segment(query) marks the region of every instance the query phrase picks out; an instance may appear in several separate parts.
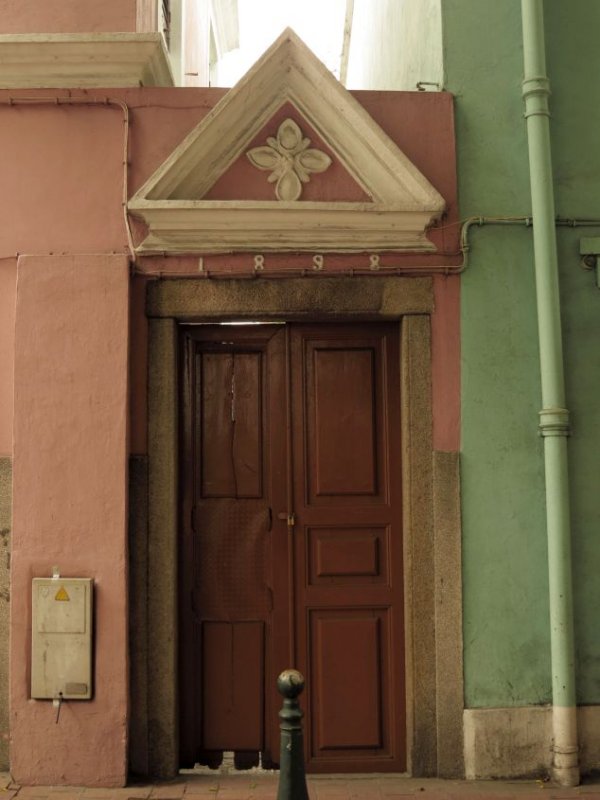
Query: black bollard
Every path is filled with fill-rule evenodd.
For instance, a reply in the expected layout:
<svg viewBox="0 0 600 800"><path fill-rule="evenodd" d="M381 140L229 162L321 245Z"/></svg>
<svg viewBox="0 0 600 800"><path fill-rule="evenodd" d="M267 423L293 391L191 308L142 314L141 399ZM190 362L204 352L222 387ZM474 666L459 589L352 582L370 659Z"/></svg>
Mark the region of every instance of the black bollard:
<svg viewBox="0 0 600 800"><path fill-rule="evenodd" d="M309 800L305 775L303 745L302 722L303 713L300 708L297 698L304 688L304 679L299 671L291 669L283 671L279 676L277 682L278 689L284 698L283 707L279 713L281 736L280 763L280 773L277 800Z"/></svg>

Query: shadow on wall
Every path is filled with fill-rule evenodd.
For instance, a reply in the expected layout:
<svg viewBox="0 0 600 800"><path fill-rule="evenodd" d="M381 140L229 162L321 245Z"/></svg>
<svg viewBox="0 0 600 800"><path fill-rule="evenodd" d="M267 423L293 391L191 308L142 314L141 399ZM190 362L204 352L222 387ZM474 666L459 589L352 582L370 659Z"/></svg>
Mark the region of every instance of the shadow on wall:
<svg viewBox="0 0 600 800"><path fill-rule="evenodd" d="M0 457L0 464L0 770L9 770L9 757L8 680L9 609L10 548L11 512L12 477L12 460L8 457Z"/></svg>

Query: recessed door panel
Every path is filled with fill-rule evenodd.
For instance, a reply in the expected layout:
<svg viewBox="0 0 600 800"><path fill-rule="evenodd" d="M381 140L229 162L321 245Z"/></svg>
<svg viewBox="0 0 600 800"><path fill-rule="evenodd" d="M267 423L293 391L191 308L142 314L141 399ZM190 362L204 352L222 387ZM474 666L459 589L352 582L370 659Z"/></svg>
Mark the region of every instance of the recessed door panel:
<svg viewBox="0 0 600 800"><path fill-rule="evenodd" d="M303 454L303 473L296 478L303 481L307 504L328 507L358 504L378 504L387 502L388 477L387 472L387 445L384 420L386 340L379 336L365 338L365 328L357 328L358 335L344 337L342 330L350 330L344 326L326 326L309 329L296 328L293 339L298 367L295 371L294 401L297 405L294 422L296 436L295 455ZM301 402L302 421L298 416Z"/></svg>
<svg viewBox="0 0 600 800"><path fill-rule="evenodd" d="M361 610L311 611L309 629L313 690L311 696L312 746L315 757L332 750L335 756L349 750L381 750L389 739L388 722L384 715L382 686L385 655L382 634L386 634L382 612Z"/></svg>
<svg viewBox="0 0 600 800"><path fill-rule="evenodd" d="M198 378L199 398L198 411L199 415L201 494L204 498L214 497L253 498L261 497L263 469L262 456L263 433L262 404L262 353L207 352L198 354L199 365Z"/></svg>
<svg viewBox="0 0 600 800"><path fill-rule="evenodd" d="M373 351L367 348L349 349L322 346L311 348L313 385L306 444L310 457L310 480L311 493L319 497L326 495L374 495L377 491L377 447L375 427Z"/></svg>
<svg viewBox="0 0 600 800"><path fill-rule="evenodd" d="M387 555L389 531L388 527L365 526L361 527L352 526L324 527L315 526L308 530L308 565L309 585L344 585L350 582L369 583L388 582L388 559Z"/></svg>
<svg viewBox="0 0 600 800"><path fill-rule="evenodd" d="M202 626L202 657L201 666L203 706L202 721L202 744L205 749L215 751L261 751L264 745L263 709L264 705L264 649L263 622L204 622Z"/></svg>

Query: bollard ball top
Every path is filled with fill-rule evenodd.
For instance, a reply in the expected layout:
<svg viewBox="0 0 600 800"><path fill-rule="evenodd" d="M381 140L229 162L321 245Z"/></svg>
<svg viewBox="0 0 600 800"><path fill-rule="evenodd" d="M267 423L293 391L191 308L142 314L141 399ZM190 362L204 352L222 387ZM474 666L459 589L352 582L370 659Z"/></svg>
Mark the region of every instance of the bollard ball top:
<svg viewBox="0 0 600 800"><path fill-rule="evenodd" d="M303 690L305 682L303 675L298 671L294 669L289 669L283 671L279 676L277 680L277 687L279 691L285 698L292 699L296 698Z"/></svg>

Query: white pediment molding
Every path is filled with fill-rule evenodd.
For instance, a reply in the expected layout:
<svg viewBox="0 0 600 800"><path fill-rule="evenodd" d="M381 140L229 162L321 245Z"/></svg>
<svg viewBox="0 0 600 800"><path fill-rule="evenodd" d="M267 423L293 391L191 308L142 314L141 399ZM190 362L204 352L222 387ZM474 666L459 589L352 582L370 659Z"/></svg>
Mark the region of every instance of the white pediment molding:
<svg viewBox="0 0 600 800"><path fill-rule="evenodd" d="M287 29L244 77L187 136L129 202L129 210L149 225L149 235L139 247L139 252L213 252L295 250L352 252L370 250L408 250L424 252L435 249L426 236L426 230L445 208L445 200L380 127L291 30ZM339 202L216 200L202 199L218 179L248 148L252 140L285 102L295 107L331 150L333 154L364 191L372 202Z"/></svg>

